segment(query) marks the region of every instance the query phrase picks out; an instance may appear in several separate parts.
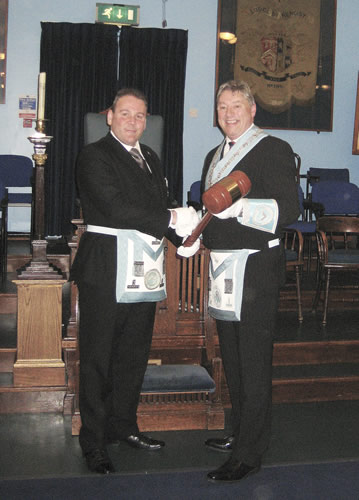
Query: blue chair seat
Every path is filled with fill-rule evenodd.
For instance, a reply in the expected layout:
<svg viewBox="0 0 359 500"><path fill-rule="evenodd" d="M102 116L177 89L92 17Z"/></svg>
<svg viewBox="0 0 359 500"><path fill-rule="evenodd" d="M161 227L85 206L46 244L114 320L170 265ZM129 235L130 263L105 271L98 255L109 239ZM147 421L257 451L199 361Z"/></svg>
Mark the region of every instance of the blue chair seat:
<svg viewBox="0 0 359 500"><path fill-rule="evenodd" d="M296 251L288 249L285 249L285 257L286 261L290 261L290 262L298 260L298 253Z"/></svg>
<svg viewBox="0 0 359 500"><path fill-rule="evenodd" d="M31 204L32 202L32 194L28 193L13 193L9 194L9 200L8 198L9 204L16 203L23 204L21 203L27 204Z"/></svg>
<svg viewBox="0 0 359 500"><path fill-rule="evenodd" d="M197 392L199 391L213 393L216 388L214 381L205 368L199 365L180 365L175 364L171 365L148 365L145 375L141 391L145 393L158 392Z"/></svg>
<svg viewBox="0 0 359 500"><path fill-rule="evenodd" d="M359 264L359 250L355 249L335 249L337 250L332 250L328 252L328 264Z"/></svg>
<svg viewBox="0 0 359 500"><path fill-rule="evenodd" d="M299 220L294 223L287 226L288 228L295 229L299 231L303 234L312 234L314 235L316 231L316 222L314 221L303 221Z"/></svg>

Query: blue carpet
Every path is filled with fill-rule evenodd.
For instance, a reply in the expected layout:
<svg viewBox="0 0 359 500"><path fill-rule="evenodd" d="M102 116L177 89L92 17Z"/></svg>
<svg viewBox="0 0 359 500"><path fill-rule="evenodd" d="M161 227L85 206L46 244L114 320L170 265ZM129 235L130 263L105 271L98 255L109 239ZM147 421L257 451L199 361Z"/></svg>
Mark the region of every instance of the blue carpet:
<svg viewBox="0 0 359 500"><path fill-rule="evenodd" d="M0 481L0 499L5 500L58 500L84 499L155 500L270 500L359 500L359 461L329 463L264 467L258 474L251 476L239 483L217 484L206 481L206 471L165 472L146 474L114 474L107 476L90 475L77 477L7 480Z"/></svg>

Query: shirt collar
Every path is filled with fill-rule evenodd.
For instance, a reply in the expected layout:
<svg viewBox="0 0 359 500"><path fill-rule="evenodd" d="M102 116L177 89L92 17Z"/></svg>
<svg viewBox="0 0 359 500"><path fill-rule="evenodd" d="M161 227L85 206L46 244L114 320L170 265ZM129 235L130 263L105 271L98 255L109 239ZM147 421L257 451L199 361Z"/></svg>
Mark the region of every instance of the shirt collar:
<svg viewBox="0 0 359 500"><path fill-rule="evenodd" d="M136 148L141 154L143 157L139 142L138 140L134 146L133 146L126 144L119 140L116 136L111 130L110 132L113 137L128 151L130 151L132 148Z"/></svg>
<svg viewBox="0 0 359 500"><path fill-rule="evenodd" d="M245 132L235 139L234 140L227 137L226 138L226 143L232 142L236 143L240 138L244 134L249 130L254 127L254 123L253 122L250 126Z"/></svg>

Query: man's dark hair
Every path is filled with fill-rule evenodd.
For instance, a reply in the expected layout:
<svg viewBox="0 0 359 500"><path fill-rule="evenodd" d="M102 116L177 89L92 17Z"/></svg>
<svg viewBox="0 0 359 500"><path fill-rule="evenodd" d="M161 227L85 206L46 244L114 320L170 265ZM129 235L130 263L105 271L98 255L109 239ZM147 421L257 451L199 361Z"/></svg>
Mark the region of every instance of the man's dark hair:
<svg viewBox="0 0 359 500"><path fill-rule="evenodd" d="M148 107L148 102L146 97L143 92L137 89L131 88L121 88L123 89L118 90L115 96L111 109L114 113L117 102L120 98L128 95L133 96L145 102L146 108Z"/></svg>

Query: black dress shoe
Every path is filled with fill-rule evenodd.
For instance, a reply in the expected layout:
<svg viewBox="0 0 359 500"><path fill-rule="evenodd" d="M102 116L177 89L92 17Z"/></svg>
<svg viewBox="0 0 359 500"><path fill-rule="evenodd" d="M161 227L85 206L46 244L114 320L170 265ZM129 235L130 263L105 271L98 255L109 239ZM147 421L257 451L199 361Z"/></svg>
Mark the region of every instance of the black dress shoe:
<svg viewBox="0 0 359 500"><path fill-rule="evenodd" d="M233 435L232 435L222 438L211 438L205 441L205 445L214 450L227 452L228 451L232 451L232 445L235 439Z"/></svg>
<svg viewBox="0 0 359 500"><path fill-rule="evenodd" d="M260 469L260 465L256 466L249 466L244 463L232 458L231 458L217 469L208 473L207 476L209 480L214 481L232 482L239 481L252 474L257 473Z"/></svg>
<svg viewBox="0 0 359 500"><path fill-rule="evenodd" d="M95 448L83 454L84 455L87 463L88 468L91 472L95 472L101 474L108 474L116 471L106 451L106 450Z"/></svg>
<svg viewBox="0 0 359 500"><path fill-rule="evenodd" d="M141 433L136 433L138 434L129 435L126 439L121 439L131 446L135 448L150 450L158 450L165 446L165 442L148 437Z"/></svg>

